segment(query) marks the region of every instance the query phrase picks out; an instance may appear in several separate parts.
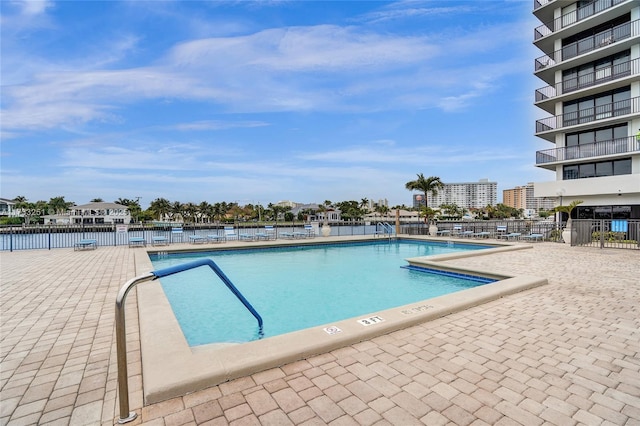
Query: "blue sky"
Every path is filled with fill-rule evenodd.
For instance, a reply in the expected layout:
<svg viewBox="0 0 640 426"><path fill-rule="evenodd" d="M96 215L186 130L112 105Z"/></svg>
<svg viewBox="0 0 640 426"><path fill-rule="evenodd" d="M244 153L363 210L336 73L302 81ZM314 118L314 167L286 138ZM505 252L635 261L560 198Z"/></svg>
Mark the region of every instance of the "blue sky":
<svg viewBox="0 0 640 426"><path fill-rule="evenodd" d="M81 205L93 199L139 198L144 209L157 197L183 202L213 202L266 203L286 200L313 202L388 198L391 205L411 203L411 193L403 187L419 173L440 177L443 182L474 182L484 177L497 182L500 191L533 181L553 180L552 174L534 168L536 150L552 148L533 137L535 119L541 117L532 104L534 90L543 84L532 75L534 62L532 1L524 0L373 2L247 1L133 1L2 1L1 196L8 199L21 195L34 202L60 196Z"/></svg>

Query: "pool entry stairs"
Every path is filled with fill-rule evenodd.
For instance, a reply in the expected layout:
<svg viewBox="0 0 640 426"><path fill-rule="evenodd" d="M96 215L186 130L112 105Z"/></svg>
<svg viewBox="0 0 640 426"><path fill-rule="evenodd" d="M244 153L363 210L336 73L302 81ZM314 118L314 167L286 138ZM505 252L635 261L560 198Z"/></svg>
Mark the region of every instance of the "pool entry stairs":
<svg viewBox="0 0 640 426"><path fill-rule="evenodd" d="M116 331L118 378L119 408L120 416L118 420L119 425L135 420L138 415L134 412L129 412L128 378L127 366L126 343L125 312L124 305L128 292L139 283L153 280L203 266L209 266L227 287L242 303L258 321L259 333L262 336L263 322L262 318L254 308L229 279L212 259L201 259L199 260L153 271L130 280L123 285L118 294L116 300Z"/></svg>

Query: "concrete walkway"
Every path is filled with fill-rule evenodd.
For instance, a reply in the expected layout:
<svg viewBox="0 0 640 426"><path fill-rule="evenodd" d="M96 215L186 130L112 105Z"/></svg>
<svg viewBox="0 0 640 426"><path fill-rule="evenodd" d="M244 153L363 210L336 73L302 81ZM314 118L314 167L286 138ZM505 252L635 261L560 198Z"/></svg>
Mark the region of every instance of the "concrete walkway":
<svg viewBox="0 0 640 426"><path fill-rule="evenodd" d="M140 416L132 424L159 425L205 424L210 425L308 425L321 424L344 425L487 425L640 425L640 251L570 247L553 243L535 243L531 249L447 262L512 274L528 274L547 277L550 284L414 327L143 408L139 340L137 331L135 293L127 299L128 341L131 405ZM101 247L96 250L76 252L70 249L0 252L1 392L0 424L112 425L118 416L114 321L114 302L119 286L135 275L134 252L144 249L123 247Z"/></svg>

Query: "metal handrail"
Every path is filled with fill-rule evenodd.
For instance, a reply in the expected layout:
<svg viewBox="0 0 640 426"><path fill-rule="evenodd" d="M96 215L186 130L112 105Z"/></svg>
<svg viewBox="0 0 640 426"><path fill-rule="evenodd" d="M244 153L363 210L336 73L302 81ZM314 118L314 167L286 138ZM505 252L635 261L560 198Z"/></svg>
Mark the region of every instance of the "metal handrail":
<svg viewBox="0 0 640 426"><path fill-rule="evenodd" d="M625 138L621 138L584 144L575 146L564 147L542 150L536 152L536 164L545 164L561 161L590 158L599 156L621 154L640 151L640 143L635 136Z"/></svg>
<svg viewBox="0 0 640 426"><path fill-rule="evenodd" d="M127 368L126 335L125 316L124 305L128 292L139 283L153 280L188 270L203 266L209 266L231 291L236 296L258 321L260 335L262 335L263 321L261 317L253 307L239 291L213 260L208 259L199 260L162 269L150 272L132 279L124 284L117 295L115 308L116 314L115 322L116 330L118 376L118 383L120 415L117 423L122 424L127 423L137 418L137 413L129 411L128 373Z"/></svg>
<svg viewBox="0 0 640 426"><path fill-rule="evenodd" d="M584 6L567 13L549 23L545 23L534 29L534 40L537 40L571 25L591 17L599 13L625 2L626 0L601 0L592 2ZM534 3L534 5L534 11L536 8Z"/></svg>
<svg viewBox="0 0 640 426"><path fill-rule="evenodd" d="M623 100L587 108L580 110L536 120L536 133L554 130L562 128L611 118L635 113L640 111L640 97L636 97Z"/></svg>
<svg viewBox="0 0 640 426"><path fill-rule="evenodd" d="M534 0L534 10L536 10L541 7L549 3L554 0Z"/></svg>
<svg viewBox="0 0 640 426"><path fill-rule="evenodd" d="M382 229L384 235L388 234L389 236L390 241L391 239L395 233L394 228L387 222L377 222L376 227L376 232L379 227L383 228Z"/></svg>
<svg viewBox="0 0 640 426"><path fill-rule="evenodd" d="M593 72L559 82L553 86L550 85L535 90L535 101L539 102L576 91L626 77L640 74L640 58L617 64L613 64L607 67L596 69Z"/></svg>
<svg viewBox="0 0 640 426"><path fill-rule="evenodd" d="M610 45L636 36L640 33L640 20L637 20L621 24L613 28L605 30L598 34L579 40L551 53L551 56L545 55L535 59L534 71L536 72L559 63L601 48L605 48Z"/></svg>

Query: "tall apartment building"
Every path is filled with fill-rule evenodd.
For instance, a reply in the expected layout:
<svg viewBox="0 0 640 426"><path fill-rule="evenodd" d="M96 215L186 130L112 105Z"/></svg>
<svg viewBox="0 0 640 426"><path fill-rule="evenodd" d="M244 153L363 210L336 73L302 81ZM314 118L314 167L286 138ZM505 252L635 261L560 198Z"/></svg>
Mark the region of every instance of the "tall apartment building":
<svg viewBox="0 0 640 426"><path fill-rule="evenodd" d="M553 208L555 203L555 197L551 198L537 197L534 196L534 183L528 183L527 185L514 187L516 188L503 190L503 204L516 209L523 209L526 217L536 217L537 213L540 209L549 210Z"/></svg>
<svg viewBox="0 0 640 426"><path fill-rule="evenodd" d="M428 204L431 208L436 208L443 204L455 204L463 208L482 208L488 205L495 205L497 201L497 182L491 182L487 179L482 179L477 182L465 183L445 183L443 189L439 190L437 196L433 197L430 193L426 195ZM423 194L416 194L413 197L413 207L424 206Z"/></svg>
<svg viewBox="0 0 640 426"><path fill-rule="evenodd" d="M544 53L535 60L535 75L547 85L535 91L535 105L551 116L536 121L535 135L556 146L536 152L536 166L556 173L553 181L535 183L535 197L554 197L558 204L579 200L584 201L573 213L576 218L640 219L640 0L534 0L534 15L542 24L534 30L534 45Z"/></svg>

